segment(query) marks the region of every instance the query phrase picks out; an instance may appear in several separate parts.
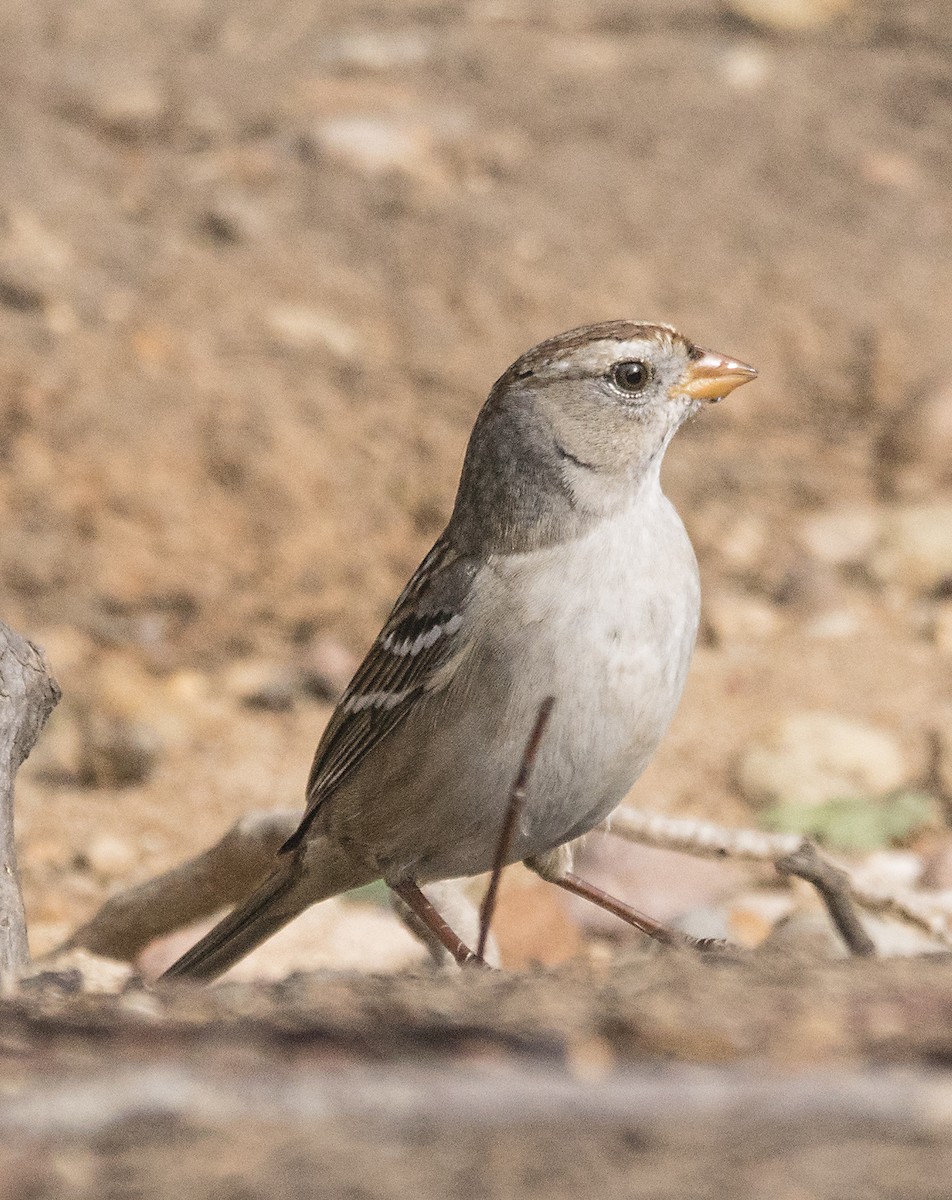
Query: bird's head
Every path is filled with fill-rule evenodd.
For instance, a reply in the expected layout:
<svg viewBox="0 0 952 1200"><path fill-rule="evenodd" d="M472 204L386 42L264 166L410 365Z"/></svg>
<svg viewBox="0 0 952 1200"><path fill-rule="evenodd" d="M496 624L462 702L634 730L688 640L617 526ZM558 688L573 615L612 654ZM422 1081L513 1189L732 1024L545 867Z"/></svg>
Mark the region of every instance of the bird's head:
<svg viewBox="0 0 952 1200"><path fill-rule="evenodd" d="M458 501L493 525L503 522L516 541L520 530L535 530L543 542L559 535L556 527L581 524L585 514L596 515L614 508L645 483L656 479L663 453L677 428L705 402L715 402L758 375L755 369L737 360L700 348L668 325L616 320L578 328L548 339L522 355L497 381L477 421L468 448Z"/></svg>

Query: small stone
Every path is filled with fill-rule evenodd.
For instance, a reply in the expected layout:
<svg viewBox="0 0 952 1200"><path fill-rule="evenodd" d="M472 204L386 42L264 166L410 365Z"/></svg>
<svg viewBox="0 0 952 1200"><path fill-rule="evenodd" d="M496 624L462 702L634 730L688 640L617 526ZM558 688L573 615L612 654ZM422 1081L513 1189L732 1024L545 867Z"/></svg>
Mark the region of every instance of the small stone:
<svg viewBox="0 0 952 1200"><path fill-rule="evenodd" d="M952 600L943 600L935 608L932 627L933 637L937 650L944 654L952 656Z"/></svg>
<svg viewBox="0 0 952 1200"><path fill-rule="evenodd" d="M0 305L21 313L30 313L40 310L44 307L45 299L43 289L38 280L27 270L23 268L18 269L6 268L0 275Z"/></svg>
<svg viewBox="0 0 952 1200"><path fill-rule="evenodd" d="M891 849L876 851L870 854L861 862L852 867L853 878L861 888L879 892L894 892L919 887L924 868L922 856L911 850Z"/></svg>
<svg viewBox="0 0 952 1200"><path fill-rule="evenodd" d="M881 795L908 783L913 773L897 740L887 731L831 713L805 712L786 717L769 728L742 753L738 766L738 782L745 797L752 803L766 805L780 802L815 805L834 799Z"/></svg>
<svg viewBox="0 0 952 1200"><path fill-rule="evenodd" d="M394 170L415 169L426 158L427 148L421 137L403 122L377 117L346 116L330 119L320 124L314 133L320 148L336 157L344 159L371 175L377 175Z"/></svg>
<svg viewBox="0 0 952 1200"><path fill-rule="evenodd" d="M895 507L885 512L881 521L878 542L870 563L874 574L882 583L895 585L910 593L922 595L933 595L952 583L952 502L936 502L930 504Z"/></svg>
<svg viewBox="0 0 952 1200"><path fill-rule="evenodd" d="M137 853L129 842L109 833L100 833L87 847L83 856L92 871L107 881L129 877L137 862Z"/></svg>
<svg viewBox="0 0 952 1200"><path fill-rule="evenodd" d="M302 665L301 686L305 692L323 701L334 701L341 695L356 671L360 660L333 637L320 637L314 641L307 651Z"/></svg>
<svg viewBox="0 0 952 1200"><path fill-rule="evenodd" d="M921 180L921 172L914 158L909 155L873 150L862 155L859 162L859 170L864 179L872 184L908 190L913 189Z"/></svg>
<svg viewBox="0 0 952 1200"><path fill-rule="evenodd" d="M946 709L939 714L935 728L936 760L938 779L944 795L947 799L952 800L952 709Z"/></svg>
<svg viewBox="0 0 952 1200"><path fill-rule="evenodd" d="M406 66L415 66L425 61L430 56L431 44L421 32L414 30L389 30L385 33L372 30L364 30L328 40L322 48L322 57L327 63L364 71L383 71Z"/></svg>
<svg viewBox="0 0 952 1200"><path fill-rule="evenodd" d="M828 914L815 903L796 910L778 924L763 944L765 948L791 950L826 959L840 959L848 957L849 952L834 928ZM948 949L924 931L899 920L880 918L864 913L862 917L863 927L875 943L877 955L881 957L904 957L930 953L938 953Z"/></svg>
<svg viewBox="0 0 952 1200"><path fill-rule="evenodd" d="M293 305L275 305L265 315L266 324L271 333L280 344L288 348L298 350L316 348L323 348L342 358L354 357L360 350L362 345L360 335L351 327L329 314L309 307Z"/></svg>
<svg viewBox="0 0 952 1200"><path fill-rule="evenodd" d="M110 75L102 82L89 82L82 86L69 102L69 106L73 111L111 136L124 141L144 140L158 133L166 112L165 98L155 84L147 78L125 77Z"/></svg>
<svg viewBox="0 0 952 1200"><path fill-rule="evenodd" d="M748 642L771 637L780 631L783 623L775 610L768 602L749 595L722 591L710 593L705 599L702 619L706 632L712 644L721 645L737 642Z"/></svg>
<svg viewBox="0 0 952 1200"><path fill-rule="evenodd" d="M52 988L72 994L79 993L118 994L128 984L134 973L131 965L94 954L84 949L73 949L37 964L21 978L21 986L41 991L47 988Z"/></svg>
<svg viewBox="0 0 952 1200"><path fill-rule="evenodd" d="M802 523L799 533L799 540L807 551L825 563L837 566L856 566L863 563L875 544L879 529L878 514L874 508L865 506L846 506L816 512Z"/></svg>
<svg viewBox="0 0 952 1200"><path fill-rule="evenodd" d="M718 539L717 547L726 564L735 570L748 571L754 568L759 562L765 550L767 538L766 527L761 519L753 515L746 515L737 519Z"/></svg>
<svg viewBox="0 0 952 1200"><path fill-rule="evenodd" d="M396 175L443 190L455 177L451 164L443 153L444 144L456 144L470 132L471 121L465 111L444 108L389 115L343 115L319 121L303 142L310 155L319 160L324 157L343 163L371 178Z"/></svg>
<svg viewBox="0 0 952 1200"><path fill-rule="evenodd" d="M201 222L204 229L216 240L226 243L244 243L262 239L269 231L269 224L261 207L246 197L236 192L229 192L218 196L203 213Z"/></svg>
<svg viewBox="0 0 952 1200"><path fill-rule="evenodd" d="M952 837L945 837L940 844L933 848L926 858L917 884L923 889L944 892L952 891Z"/></svg>
<svg viewBox="0 0 952 1200"><path fill-rule="evenodd" d="M828 640L854 637L861 632L870 619L870 613L865 609L854 604L829 609L816 615L803 629L808 637Z"/></svg>
<svg viewBox="0 0 952 1200"><path fill-rule="evenodd" d="M789 915L797 903L791 889L761 890L747 892L731 901L728 907L728 940L747 948L754 949L763 943L778 923Z"/></svg>
<svg viewBox="0 0 952 1200"><path fill-rule="evenodd" d="M126 787L144 782L151 776L157 760L160 740L155 730L146 724L127 720L104 712L91 712L83 715L81 722L82 739L77 773L79 782L86 786L113 788Z"/></svg>
<svg viewBox="0 0 952 1200"><path fill-rule="evenodd" d="M848 9L855 0L728 0L728 5L735 13L759 27L776 32L804 32L824 26Z"/></svg>
<svg viewBox="0 0 952 1200"><path fill-rule="evenodd" d="M246 707L275 712L289 711L294 705L295 681L292 672L285 666L268 661L249 660L234 665L228 669L223 678L223 684L226 691Z"/></svg>
<svg viewBox="0 0 952 1200"><path fill-rule="evenodd" d="M66 625L58 625L40 629L32 639L43 648L56 676L61 677L77 674L84 670L95 650L94 644L88 636L76 628Z"/></svg>
<svg viewBox="0 0 952 1200"><path fill-rule="evenodd" d="M720 73L725 83L740 92L753 92L760 88L770 75L770 60L763 50L755 45L744 45L729 48L720 59Z"/></svg>
<svg viewBox="0 0 952 1200"><path fill-rule="evenodd" d="M952 379L929 384L907 399L902 408L886 425L883 435L876 448L876 460L880 484L887 495L913 500L920 500L952 486Z"/></svg>
<svg viewBox="0 0 952 1200"><path fill-rule="evenodd" d="M51 782L61 782L78 779L80 771L83 735L80 712L75 700L66 693L53 712L23 768L26 773Z"/></svg>

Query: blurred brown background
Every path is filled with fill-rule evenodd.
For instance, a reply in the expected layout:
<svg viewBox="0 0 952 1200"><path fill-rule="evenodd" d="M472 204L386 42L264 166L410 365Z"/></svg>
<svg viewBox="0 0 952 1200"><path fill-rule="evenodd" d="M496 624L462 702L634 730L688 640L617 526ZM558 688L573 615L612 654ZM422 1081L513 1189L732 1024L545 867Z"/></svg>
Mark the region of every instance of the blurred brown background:
<svg viewBox="0 0 952 1200"><path fill-rule="evenodd" d="M925 0L688 0L426 3L18 0L0 12L0 614L47 648L66 695L18 790L21 858L36 950L48 949L111 891L199 849L249 808L300 805L309 759L335 692L448 513L469 427L494 378L528 345L571 325L623 315L671 321L698 341L758 365L762 378L685 429L668 456L666 483L696 542L705 589L705 628L684 704L660 758L632 794L636 804L748 824L759 820L758 800L796 798L798 783L751 781L748 758L766 725L820 711L870 725L847 789L862 795L916 787L944 813L952 651L952 270L952 8ZM528 904L514 876L505 920L513 960L562 957L578 946L573 921L545 891ZM370 933L349 929L325 960L385 965L386 913L365 913ZM810 719L774 735L815 766L830 757ZM940 852L945 836L933 819L921 857Z"/></svg>

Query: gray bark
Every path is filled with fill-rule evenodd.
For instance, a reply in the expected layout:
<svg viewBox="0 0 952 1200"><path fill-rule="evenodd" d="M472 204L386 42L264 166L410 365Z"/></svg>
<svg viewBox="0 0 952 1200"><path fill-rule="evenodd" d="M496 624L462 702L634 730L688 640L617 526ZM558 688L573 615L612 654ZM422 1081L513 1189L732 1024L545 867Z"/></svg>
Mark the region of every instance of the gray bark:
<svg viewBox="0 0 952 1200"><path fill-rule="evenodd" d="M25 915L16 864L14 832L14 784L17 771L30 752L60 695L58 686L50 673L43 651L0 622L0 983L15 977L29 960Z"/></svg>

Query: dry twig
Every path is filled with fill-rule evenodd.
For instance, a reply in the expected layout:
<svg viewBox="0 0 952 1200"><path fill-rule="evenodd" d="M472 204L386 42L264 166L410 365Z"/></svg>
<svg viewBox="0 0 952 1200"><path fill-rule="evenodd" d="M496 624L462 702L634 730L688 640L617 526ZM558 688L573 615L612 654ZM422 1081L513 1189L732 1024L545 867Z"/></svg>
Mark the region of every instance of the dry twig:
<svg viewBox="0 0 952 1200"><path fill-rule="evenodd" d="M215 913L241 900L271 868L277 849L299 824L300 812L286 811L250 814L234 825L215 846L164 874L116 895L87 923L72 935L63 949L81 947L109 957L131 962L148 942ZM709 822L644 812L623 806L614 815L607 831L628 841L704 857L737 859L774 865L790 855L795 855L802 845L801 837L722 827ZM844 875L852 902L865 912L901 920L920 928L947 946L952 946L952 910L937 898L907 890L887 892L868 887L840 863L827 864Z"/></svg>
<svg viewBox="0 0 952 1200"><path fill-rule="evenodd" d="M143 948L153 940L187 926L244 899L270 870L279 849L300 823L300 811L281 811L270 813L252 813L238 821L214 846L171 870L111 897L91 919L72 934L61 950L80 948L123 961L132 961Z"/></svg>
<svg viewBox="0 0 952 1200"><path fill-rule="evenodd" d="M547 725L554 705L554 697L548 696L541 703L534 727L525 748L518 773L509 795L506 813L500 834L490 880L480 911L480 928L476 954L478 960L483 961L496 904L502 871L506 865L526 787Z"/></svg>
<svg viewBox="0 0 952 1200"><path fill-rule="evenodd" d="M814 845L805 839L794 853L777 859L775 865L779 873L798 877L812 884L820 894L831 920L852 955L859 957L871 957L876 955L876 945L862 926L851 891L851 881L846 871L821 858Z"/></svg>
<svg viewBox="0 0 952 1200"><path fill-rule="evenodd" d="M603 828L608 832L630 842L710 858L726 858L771 864L776 867L778 861L797 853L804 840L797 835L773 834L755 830L730 828L691 818L676 818L622 806ZM946 946L952 946L952 910L947 902L927 894L904 889L887 892L866 885L843 863L830 864L843 873L848 883L849 895L855 905L870 914L894 918L918 927Z"/></svg>

